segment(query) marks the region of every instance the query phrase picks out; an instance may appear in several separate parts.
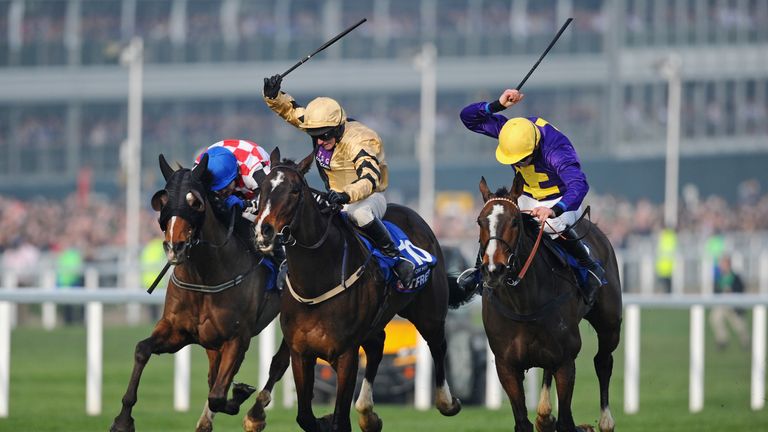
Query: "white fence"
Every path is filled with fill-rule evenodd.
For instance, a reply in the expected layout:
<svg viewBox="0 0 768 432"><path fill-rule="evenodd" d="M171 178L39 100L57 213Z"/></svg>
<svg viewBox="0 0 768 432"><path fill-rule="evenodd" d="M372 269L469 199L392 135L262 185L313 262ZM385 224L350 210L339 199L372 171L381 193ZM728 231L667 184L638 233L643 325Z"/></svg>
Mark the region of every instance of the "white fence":
<svg viewBox="0 0 768 432"><path fill-rule="evenodd" d="M703 295L691 295L625 294L624 343L625 355L624 382L624 412L631 414L639 411L640 333L641 309L645 307L689 309L691 322L690 345L690 364L689 409L693 412L703 409L704 393L704 311L706 306L721 305L753 307L752 337L751 408L756 410L764 408L765 400L766 354L766 306L768 302L768 265L761 269L759 281L759 294ZM0 291L0 417L7 417L9 401L11 334L16 304L30 303L43 304L43 323L47 329L56 325L55 304L86 304L87 350L86 414L99 415L101 411L103 304L163 304L165 292L161 290L151 295L139 289L132 290L119 288L99 289L97 272L89 269L85 276L85 290L54 290L51 283L42 288L17 289L14 276L6 273L3 277L3 287ZM174 408L181 411L189 410L190 349L186 348L175 355ZM428 409L431 405L431 363L427 351L423 352L417 365L415 406L419 409ZM501 407L503 395L493 365L493 357L489 350L486 384L486 406L493 409ZM260 385L264 382L275 347L274 322L260 337ZM538 400L536 379L526 379L527 400L533 402ZM286 391L283 404L289 407L293 402L292 391ZM530 372L530 378L535 378L536 372ZM289 377L282 382L291 385Z"/></svg>

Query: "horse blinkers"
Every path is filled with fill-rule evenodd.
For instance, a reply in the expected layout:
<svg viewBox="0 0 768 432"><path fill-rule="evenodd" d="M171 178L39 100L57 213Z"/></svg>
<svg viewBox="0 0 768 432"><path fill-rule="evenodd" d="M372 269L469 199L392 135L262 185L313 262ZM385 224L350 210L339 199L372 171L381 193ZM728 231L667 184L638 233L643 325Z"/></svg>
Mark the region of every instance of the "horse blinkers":
<svg viewBox="0 0 768 432"><path fill-rule="evenodd" d="M481 245L480 251L483 262L481 268L485 281L495 280L499 281L503 278L505 286L516 286L520 281L516 270L520 268L519 261L519 250L522 233L522 219L519 212L513 218L510 229L517 227L517 232L514 238L514 246L504 237L504 232L498 233L498 235L490 235L490 227L483 228L481 223L481 230L487 229L489 236ZM495 241L504 247L494 249L493 255L500 253L509 253L502 264L493 262L493 256L488 255L487 250L491 241ZM484 281L485 286L489 284ZM480 224L480 217L477 222ZM509 213L505 211L503 214Z"/></svg>
<svg viewBox="0 0 768 432"><path fill-rule="evenodd" d="M189 254L192 247L199 242L199 226L202 222L206 207L205 200L197 190L191 190L185 194L185 201L188 207L176 208L168 208L169 199L167 190L160 190L154 194L151 201L153 210L161 212L158 222L165 236L163 243L163 248L170 263L175 265L180 264L189 258Z"/></svg>

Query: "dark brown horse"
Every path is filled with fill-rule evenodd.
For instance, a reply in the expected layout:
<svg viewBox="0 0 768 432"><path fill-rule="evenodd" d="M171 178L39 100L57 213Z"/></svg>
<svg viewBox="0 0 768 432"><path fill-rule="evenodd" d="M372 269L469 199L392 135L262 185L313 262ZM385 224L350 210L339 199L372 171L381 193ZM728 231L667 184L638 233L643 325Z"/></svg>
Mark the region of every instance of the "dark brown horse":
<svg viewBox="0 0 768 432"><path fill-rule="evenodd" d="M266 292L267 271L248 247L247 240L232 234L237 216L232 211L219 220L207 195L205 171L208 159L206 154L194 169L173 170L161 154L160 167L167 182L166 186L152 197L152 207L160 213L160 223L165 235L164 245L169 262L175 266L167 288L163 314L150 336L136 345L134 367L127 390L122 400L122 409L111 427L111 431L134 431L134 423L131 412L137 400L137 390L142 372L151 354L173 353L190 344L197 344L205 348L209 359L209 393L207 403L197 425L196 431L211 431L214 413L238 414L240 406L255 389L243 384L234 384L232 399L226 400L230 385L242 362L251 340L275 318L279 311L279 295ZM287 368L289 359L284 341L271 364L268 381L244 419L244 430L259 431L265 427L264 407L271 401L271 389Z"/></svg>
<svg viewBox="0 0 768 432"><path fill-rule="evenodd" d="M305 431L351 431L349 412L353 397L358 366L358 350L362 345L367 357L365 376L355 407L359 414L359 425L363 431L380 431L383 424L373 409L372 386L382 354L385 336L383 328L397 313L410 320L428 343L435 365L436 407L445 416L455 415L461 408L460 402L451 395L445 376L446 341L444 327L449 301L449 282L446 275L441 249L429 226L413 211L403 206L389 205L385 217L406 232L413 244L437 257L438 263L432 270L431 280L419 292L406 294L387 288L378 266L353 229L336 211L325 212L321 209L304 177L314 159L312 154L297 164L287 160L281 163L278 149L271 154L272 170L261 184L260 212L255 222L257 244L265 253L271 249L276 238L286 244L289 277L286 284L289 291L282 296L280 321L284 337L289 346L298 400L297 424ZM314 371L317 358L327 360L337 373L337 395L333 414L317 420L312 410Z"/></svg>
<svg viewBox="0 0 768 432"><path fill-rule="evenodd" d="M622 312L621 290L615 254L606 236L586 219L578 223L579 230L605 268L608 284L600 288L595 305L590 310L582 300L573 271L542 243L536 248L538 229L532 216L522 213L516 203L523 190L522 176L517 175L510 192L502 188L494 194L490 192L484 178L480 181L480 190L485 203L478 217L482 262L483 289L482 308L483 320L490 346L495 355L498 376L510 399L515 419L515 432L532 431L534 426L528 421L523 385L524 371L532 367L544 368L543 385L537 411L536 428L540 431L576 431L593 430L589 425L575 426L571 410L571 402L575 379L575 360L581 348L579 323L584 317L597 332L599 347L593 361L599 382L601 415L598 425L601 431L613 431L615 423L609 408L609 384L613 366L613 352L619 343ZM556 379L559 412L557 420L551 415L550 390L553 374ZM520 280L521 271L533 253L531 265Z"/></svg>

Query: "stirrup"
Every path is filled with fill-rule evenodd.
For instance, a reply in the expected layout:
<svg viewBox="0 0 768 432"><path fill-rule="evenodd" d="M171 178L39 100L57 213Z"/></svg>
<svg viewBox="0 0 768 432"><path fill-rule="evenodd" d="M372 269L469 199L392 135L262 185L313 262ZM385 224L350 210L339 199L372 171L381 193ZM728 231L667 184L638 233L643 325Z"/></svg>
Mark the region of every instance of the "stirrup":
<svg viewBox="0 0 768 432"><path fill-rule="evenodd" d="M406 289L410 287L412 281L414 276L415 266L412 262L402 257L399 256L397 264L394 265L393 269L396 275L402 284ZM407 264L408 268L401 271L397 270L403 265L403 262Z"/></svg>

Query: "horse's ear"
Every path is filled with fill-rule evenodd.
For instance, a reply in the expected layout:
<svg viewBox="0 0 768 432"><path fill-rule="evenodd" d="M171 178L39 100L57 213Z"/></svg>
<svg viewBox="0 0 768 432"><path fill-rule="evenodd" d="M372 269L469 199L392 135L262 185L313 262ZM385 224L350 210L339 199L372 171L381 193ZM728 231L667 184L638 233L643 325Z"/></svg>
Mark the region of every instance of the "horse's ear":
<svg viewBox="0 0 768 432"><path fill-rule="evenodd" d="M273 167L280 163L281 156L280 152L279 147L275 147L270 154L270 166Z"/></svg>
<svg viewBox="0 0 768 432"><path fill-rule="evenodd" d="M516 202L519 196L523 193L524 181L521 173L519 171L515 176L511 190L509 196L510 199Z"/></svg>
<svg viewBox="0 0 768 432"><path fill-rule="evenodd" d="M159 162L160 168L165 180L168 181L170 177L171 177L175 170L169 165L165 158L163 154L159 154Z"/></svg>
<svg viewBox="0 0 768 432"><path fill-rule="evenodd" d="M312 152L306 157L300 161L297 167L299 171L303 174L306 174L309 170L314 159L314 152Z"/></svg>
<svg viewBox="0 0 768 432"><path fill-rule="evenodd" d="M208 163L209 157L208 153L204 153L201 158L199 163L192 169L192 174L195 179L200 180L207 169L207 165Z"/></svg>
<svg viewBox="0 0 768 432"><path fill-rule="evenodd" d="M489 189L486 181L484 177L484 175L481 179L479 186L480 191L484 202L487 202L490 197L491 197L491 193Z"/></svg>
<svg viewBox="0 0 768 432"><path fill-rule="evenodd" d="M168 200L168 196L167 191L163 189L155 193L151 199L151 205L154 211L159 211L167 204Z"/></svg>

